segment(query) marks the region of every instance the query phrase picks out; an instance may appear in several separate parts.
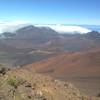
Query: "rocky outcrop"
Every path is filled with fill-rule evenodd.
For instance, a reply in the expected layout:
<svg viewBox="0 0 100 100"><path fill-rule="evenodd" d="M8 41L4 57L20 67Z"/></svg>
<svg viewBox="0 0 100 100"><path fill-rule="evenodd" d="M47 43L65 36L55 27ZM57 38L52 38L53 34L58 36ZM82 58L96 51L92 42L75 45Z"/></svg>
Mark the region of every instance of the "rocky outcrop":
<svg viewBox="0 0 100 100"><path fill-rule="evenodd" d="M99 100L99 98L93 98L88 97L83 94L72 84L68 82L64 82L62 81L56 80L53 78L48 76L44 76L40 74L36 74L34 71L30 71L27 69L15 69L13 70L9 71L5 74L6 75L0 76L0 100Z"/></svg>

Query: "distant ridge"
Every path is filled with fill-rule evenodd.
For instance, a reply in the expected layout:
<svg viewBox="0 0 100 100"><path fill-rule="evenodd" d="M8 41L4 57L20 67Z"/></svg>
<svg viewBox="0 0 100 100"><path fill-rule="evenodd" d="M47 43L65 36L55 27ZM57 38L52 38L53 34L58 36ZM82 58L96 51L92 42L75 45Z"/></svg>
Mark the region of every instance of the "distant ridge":
<svg viewBox="0 0 100 100"><path fill-rule="evenodd" d="M0 33L5 32L13 32L19 29L20 28L26 27L26 26L30 25L31 27L31 25L39 27L48 27L54 30L59 33L71 33L69 34L79 33L83 34L94 30L93 29L95 29L95 31L98 31L98 29L99 31L98 26L94 25L94 27L92 25L88 26L90 25L76 25L72 24L72 25L58 24L41 24L43 25L39 24L34 24L25 22L21 21L23 22L19 21L17 22L10 22L12 23L8 22L0 23Z"/></svg>
<svg viewBox="0 0 100 100"><path fill-rule="evenodd" d="M45 60L35 63L27 65L26 67L36 69L37 71L38 72L51 74L51 75L59 77L78 77L76 76L84 77L88 76L89 77L100 77L100 66L99 68L100 64L100 49L96 49L98 50L93 50L86 52L70 52L59 54L58 56L52 57L46 60Z"/></svg>

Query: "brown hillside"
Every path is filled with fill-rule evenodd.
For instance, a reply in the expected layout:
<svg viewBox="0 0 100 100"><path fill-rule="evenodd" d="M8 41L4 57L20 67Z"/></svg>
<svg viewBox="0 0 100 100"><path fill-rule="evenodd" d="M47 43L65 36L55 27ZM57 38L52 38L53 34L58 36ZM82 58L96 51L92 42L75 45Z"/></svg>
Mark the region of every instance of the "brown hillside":
<svg viewBox="0 0 100 100"><path fill-rule="evenodd" d="M78 87L85 93L89 95L94 95L96 96L100 91L100 50L91 50L93 51L82 52L78 52L74 53L76 52L64 53L59 55L39 62L28 65L26 67L30 68L31 70L35 69L38 72L40 72L44 74L48 74L54 77L69 81L73 83Z"/></svg>
<svg viewBox="0 0 100 100"><path fill-rule="evenodd" d="M90 76L90 77L94 76L95 77L100 76L100 50L92 50L94 51L83 52L79 53L81 52L74 52L76 53L72 52L68 53L69 52L61 54L57 56L50 58L46 60L45 60L35 63L28 65L27 66L27 67L32 68L33 68L38 72L48 73L58 77L58 76L62 77L60 76L64 77L66 76L67 77L76 77L74 76L78 77L76 76L85 77Z"/></svg>
<svg viewBox="0 0 100 100"><path fill-rule="evenodd" d="M0 75L0 100L90 100L88 99L95 100L100 100L100 98L94 97L88 97L82 93L72 84L68 82L58 81L60 80L55 80L54 78L41 75L42 74L38 74L32 71L29 71L25 69L14 69L16 70L9 71L4 75Z"/></svg>

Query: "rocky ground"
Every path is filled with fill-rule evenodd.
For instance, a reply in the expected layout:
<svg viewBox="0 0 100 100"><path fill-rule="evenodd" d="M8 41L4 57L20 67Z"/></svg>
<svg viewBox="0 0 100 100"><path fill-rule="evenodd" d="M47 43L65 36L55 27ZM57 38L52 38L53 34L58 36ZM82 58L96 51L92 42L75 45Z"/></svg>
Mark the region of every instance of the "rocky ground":
<svg viewBox="0 0 100 100"><path fill-rule="evenodd" d="M0 100L100 100L100 98L96 97L89 97L84 94L83 94L72 84L68 82L60 81L48 76L44 76L40 74L38 74L33 71L23 68L19 68L17 69L9 70L6 72L2 72L5 70L1 70L0 75Z"/></svg>

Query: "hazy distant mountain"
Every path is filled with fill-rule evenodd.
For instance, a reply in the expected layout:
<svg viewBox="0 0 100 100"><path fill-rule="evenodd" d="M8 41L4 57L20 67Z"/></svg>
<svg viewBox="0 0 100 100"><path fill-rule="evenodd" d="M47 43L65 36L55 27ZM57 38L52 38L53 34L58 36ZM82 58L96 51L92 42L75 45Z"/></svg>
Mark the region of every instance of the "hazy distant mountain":
<svg viewBox="0 0 100 100"><path fill-rule="evenodd" d="M37 48L41 49L41 48L45 49L50 48L57 48L61 50L69 50L73 51L76 50L74 51L81 50L85 50L89 48L98 47L99 44L93 40L96 40L97 42L97 38L99 41L100 37L100 33L93 31L86 34L59 34L55 31L52 29L48 27L38 27L30 25L31 26L27 26L19 29L14 32L16 33L11 33L7 32L2 34L7 38L3 40L4 42L5 43L12 46L19 48ZM10 37L12 38L9 38Z"/></svg>
<svg viewBox="0 0 100 100"><path fill-rule="evenodd" d="M0 41L0 52L5 53L5 52L10 53L18 52L19 50L17 48L10 45L8 45L1 40Z"/></svg>
<svg viewBox="0 0 100 100"><path fill-rule="evenodd" d="M96 48L100 48L100 33L93 31L86 34L60 34L52 29L48 27L38 27L30 25L28 26L26 26L17 30L13 33L9 32L6 32L2 33L2 36L6 38L3 38L1 37L2 44L7 45L3 47L6 51L10 51L14 50L15 53L10 57L14 56L13 57L13 59L19 60L16 63L21 65L30 63L34 61L43 60L41 59L47 58L51 56L60 52L71 51L85 51ZM36 53L31 53L31 52L35 52ZM38 58L35 57L38 56ZM13 48L12 50L10 49ZM39 51L41 52L36 52ZM17 48L17 52L16 50Z"/></svg>
<svg viewBox="0 0 100 100"><path fill-rule="evenodd" d="M49 41L50 40L55 38L59 36L58 35L57 32L51 29L52 28L43 27L39 28L41 27L36 27L31 25L29 26L28 26L21 28L17 30L13 33L14 34L13 38L12 36L11 37L10 39L8 35L8 38L7 37L8 33L6 31L6 34L4 33L1 34L6 35L6 39L4 40L3 41L9 45L16 46L14 47L21 48L33 48L42 44ZM9 35L13 35L12 34L9 34Z"/></svg>
<svg viewBox="0 0 100 100"><path fill-rule="evenodd" d="M29 39L27 38L31 39L35 39L45 37L43 38L48 38L49 36L49 38L54 37L56 37L54 36L58 33L56 32L50 28L46 27L36 27L31 25L29 26L28 26L21 28L17 30L16 29L16 34L15 38ZM44 40L45 40L46 39L44 39Z"/></svg>
<svg viewBox="0 0 100 100"><path fill-rule="evenodd" d="M91 31L93 32L90 32L86 34L84 34L85 37L89 39L94 40L96 42L100 42L100 33L96 31Z"/></svg>

